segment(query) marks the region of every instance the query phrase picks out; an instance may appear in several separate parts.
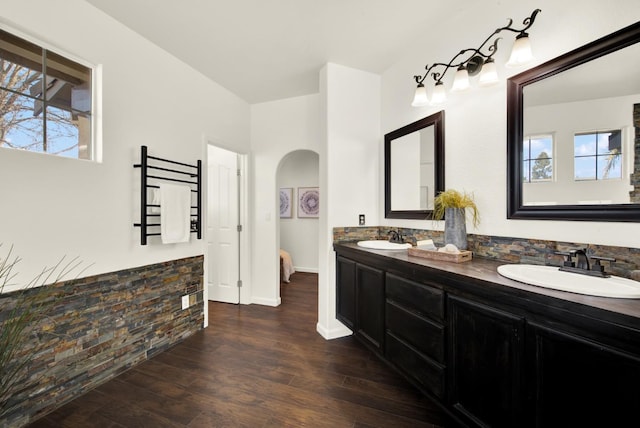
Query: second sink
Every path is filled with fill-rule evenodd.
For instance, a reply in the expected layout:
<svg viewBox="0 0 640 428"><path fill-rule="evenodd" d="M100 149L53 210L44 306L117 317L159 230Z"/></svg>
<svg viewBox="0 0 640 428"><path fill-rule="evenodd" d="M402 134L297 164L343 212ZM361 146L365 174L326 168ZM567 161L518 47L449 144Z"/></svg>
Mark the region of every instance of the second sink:
<svg viewBox="0 0 640 428"><path fill-rule="evenodd" d="M365 241L361 241L357 242L357 245L364 248L384 250L405 250L411 247L412 245L408 243L393 243L386 240L369 240Z"/></svg>
<svg viewBox="0 0 640 428"><path fill-rule="evenodd" d="M500 265L497 270L500 275L521 282L532 285L564 291L594 296L621 298L640 298L640 282L620 277L612 276L608 278L602 278L561 271L558 267L523 264Z"/></svg>

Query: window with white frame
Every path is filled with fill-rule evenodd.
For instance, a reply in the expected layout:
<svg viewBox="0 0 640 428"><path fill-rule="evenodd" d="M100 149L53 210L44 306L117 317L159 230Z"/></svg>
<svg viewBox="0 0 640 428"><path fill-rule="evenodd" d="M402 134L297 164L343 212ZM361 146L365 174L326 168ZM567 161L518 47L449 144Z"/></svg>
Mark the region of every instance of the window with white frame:
<svg viewBox="0 0 640 428"><path fill-rule="evenodd" d="M4 147L82 159L93 159L92 130L92 69L0 29L0 147Z"/></svg>
<svg viewBox="0 0 640 428"><path fill-rule="evenodd" d="M579 133L574 135L574 177L576 181L583 180L595 180L618 179L622 178L622 131L619 129L615 130L596 131L587 133Z"/></svg>
<svg viewBox="0 0 640 428"><path fill-rule="evenodd" d="M539 135L525 136L523 143L523 182L532 182L551 181L553 178L553 136L549 134Z"/></svg>

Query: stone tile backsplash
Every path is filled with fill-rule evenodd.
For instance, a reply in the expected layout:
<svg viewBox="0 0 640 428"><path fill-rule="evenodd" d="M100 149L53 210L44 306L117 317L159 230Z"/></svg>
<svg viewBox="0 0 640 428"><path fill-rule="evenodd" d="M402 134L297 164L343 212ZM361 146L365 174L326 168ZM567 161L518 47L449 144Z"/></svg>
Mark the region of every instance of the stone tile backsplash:
<svg viewBox="0 0 640 428"><path fill-rule="evenodd" d="M468 249L474 253L474 257L480 257L512 263L524 263L542 265L561 265L564 257L554 254L558 251L566 251L579 248L585 248L587 253L603 257L616 258L614 263L603 262L606 271L614 275L628 278L637 275L636 271L640 270L640 249L583 243L567 242L496 236L468 234ZM414 244L419 240L432 239L437 246L444 246L444 233L439 231L382 226L378 227L357 227L333 228L334 242L343 242L373 239L387 239L390 229L397 230L405 237L405 241Z"/></svg>

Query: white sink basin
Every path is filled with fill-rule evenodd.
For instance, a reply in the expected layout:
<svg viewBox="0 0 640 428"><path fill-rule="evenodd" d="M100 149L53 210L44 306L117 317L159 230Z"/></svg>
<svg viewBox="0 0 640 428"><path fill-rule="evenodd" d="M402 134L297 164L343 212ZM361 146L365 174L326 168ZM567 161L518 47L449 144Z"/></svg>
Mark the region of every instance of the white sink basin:
<svg viewBox="0 0 640 428"><path fill-rule="evenodd" d="M612 276L608 278L595 277L568 272L560 271L558 267L521 264L500 265L497 270L500 275L521 282L532 285L564 291L594 296L621 298L640 298L640 282L620 277Z"/></svg>
<svg viewBox="0 0 640 428"><path fill-rule="evenodd" d="M386 240L369 240L367 241L358 241L357 245L364 248L384 250L405 250L411 247L412 245L408 243L393 243Z"/></svg>

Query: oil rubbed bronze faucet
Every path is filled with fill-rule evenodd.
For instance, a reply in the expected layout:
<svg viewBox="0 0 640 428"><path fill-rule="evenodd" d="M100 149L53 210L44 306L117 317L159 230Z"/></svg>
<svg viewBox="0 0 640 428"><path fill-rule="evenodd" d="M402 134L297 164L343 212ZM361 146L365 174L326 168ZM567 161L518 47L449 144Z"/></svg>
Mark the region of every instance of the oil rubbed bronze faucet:
<svg viewBox="0 0 640 428"><path fill-rule="evenodd" d="M390 230L388 233L389 237L389 242L394 243L404 243L404 238L398 231L394 230Z"/></svg>
<svg viewBox="0 0 640 428"><path fill-rule="evenodd" d="M612 276L604 271L604 267L600 262L602 261L615 262L616 258L601 257L592 255L590 256L587 255L586 249L578 249L565 252L556 252L555 254L564 256L564 262L560 269L562 271L570 272L605 278ZM589 259L593 259L593 263L590 263ZM575 256L575 262L573 259Z"/></svg>

